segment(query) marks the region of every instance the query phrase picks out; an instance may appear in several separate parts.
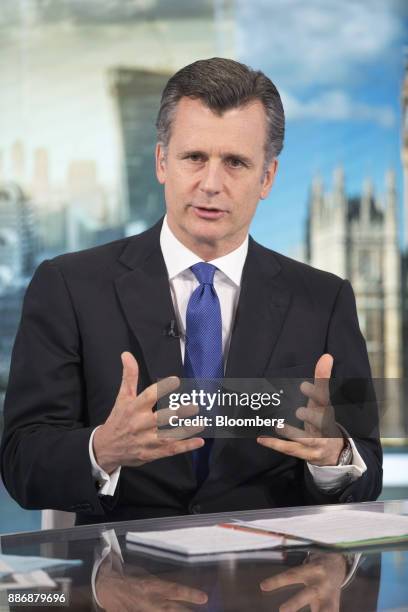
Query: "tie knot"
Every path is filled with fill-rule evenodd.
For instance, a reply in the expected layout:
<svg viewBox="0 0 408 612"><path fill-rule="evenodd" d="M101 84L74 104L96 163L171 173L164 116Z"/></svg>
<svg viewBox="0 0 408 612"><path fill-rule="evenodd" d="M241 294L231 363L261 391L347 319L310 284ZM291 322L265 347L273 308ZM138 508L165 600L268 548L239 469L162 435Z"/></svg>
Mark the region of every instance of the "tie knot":
<svg viewBox="0 0 408 612"><path fill-rule="evenodd" d="M212 285L213 283L214 275L217 268L213 265L206 262L201 262L194 265L190 268L196 277L200 284L208 284Z"/></svg>

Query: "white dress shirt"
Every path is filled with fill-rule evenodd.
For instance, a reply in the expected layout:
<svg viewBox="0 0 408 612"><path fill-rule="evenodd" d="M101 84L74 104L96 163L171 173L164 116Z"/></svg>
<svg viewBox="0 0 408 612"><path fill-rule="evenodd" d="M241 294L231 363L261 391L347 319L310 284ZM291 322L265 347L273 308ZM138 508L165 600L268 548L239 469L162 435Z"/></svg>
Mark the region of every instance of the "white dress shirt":
<svg viewBox="0 0 408 612"><path fill-rule="evenodd" d="M172 233L165 217L163 223L160 238L160 244L168 274L171 293L179 331L182 355L184 361L186 318L187 305L191 295L199 283L189 267L203 260L187 248ZM227 361L232 328L240 291L242 273L248 249L248 235L243 243L236 249L227 255L212 260L211 264L217 267L214 277L214 286L220 302L222 321L222 340L224 363ZM353 452L352 464L345 466L319 466L307 464L310 471L318 487L323 491L328 491L339 488L344 484L350 483L362 475L367 468L352 440L350 440ZM120 473L120 466L110 475L100 468L97 463L93 451L93 438L96 428L90 437L89 448L93 476L100 486L99 491L100 495L114 495Z"/></svg>

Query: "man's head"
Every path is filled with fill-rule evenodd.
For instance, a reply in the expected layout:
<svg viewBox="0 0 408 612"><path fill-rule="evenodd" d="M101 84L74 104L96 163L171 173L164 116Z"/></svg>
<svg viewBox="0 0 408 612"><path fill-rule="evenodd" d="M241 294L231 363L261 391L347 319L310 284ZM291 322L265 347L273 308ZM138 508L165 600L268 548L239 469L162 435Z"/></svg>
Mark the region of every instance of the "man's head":
<svg viewBox="0 0 408 612"><path fill-rule="evenodd" d="M177 72L169 81L164 90L157 120L158 142L156 153L156 165L158 180L165 185L165 194L169 225L173 232L186 246L206 259L226 254L238 246L243 241L259 200L267 196L272 185L277 166L276 158L282 149L284 133L284 113L279 93L271 81L263 74L235 61L221 58L196 61Z"/></svg>

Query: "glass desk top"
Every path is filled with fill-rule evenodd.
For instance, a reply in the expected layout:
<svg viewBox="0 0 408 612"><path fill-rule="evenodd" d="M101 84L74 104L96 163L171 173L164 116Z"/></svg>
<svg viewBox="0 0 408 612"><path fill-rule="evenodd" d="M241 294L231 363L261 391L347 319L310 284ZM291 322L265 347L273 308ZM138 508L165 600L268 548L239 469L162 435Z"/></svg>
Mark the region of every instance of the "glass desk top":
<svg viewBox="0 0 408 612"><path fill-rule="evenodd" d="M57 608L55 602L27 601L29 594L63 594L57 605L68 610L150 611L168 611L181 612L189 610L218 611L275 611L314 610L334 611L408 610L408 544L341 553L324 551L313 547L286 551L272 550L249 554L231 554L228 558L190 562L152 555L147 552L133 551L125 540L126 532L211 525L235 518L248 520L317 513L323 514L335 510L345 511L360 509L378 512L408 514L408 500L329 506L314 506L165 518L85 526L64 529L4 535L0 537L1 552L5 554L32 555L62 559L81 559L82 565L47 570L48 575L55 582L55 587L33 587L16 590L0 590L0 610L11 610Z"/></svg>

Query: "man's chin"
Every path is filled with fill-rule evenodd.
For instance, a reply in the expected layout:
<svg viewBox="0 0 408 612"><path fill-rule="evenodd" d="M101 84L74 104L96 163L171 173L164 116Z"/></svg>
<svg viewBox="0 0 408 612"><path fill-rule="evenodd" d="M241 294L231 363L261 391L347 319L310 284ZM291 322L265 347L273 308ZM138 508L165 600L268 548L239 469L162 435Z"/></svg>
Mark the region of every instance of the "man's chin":
<svg viewBox="0 0 408 612"><path fill-rule="evenodd" d="M201 219L200 222L196 222L190 225L189 224L188 232L192 238L198 242L209 245L216 244L223 240L227 232L224 224L219 223L215 222L201 222Z"/></svg>
<svg viewBox="0 0 408 612"><path fill-rule="evenodd" d="M231 233L231 229L226 218L217 220L212 220L200 219L188 212L179 222L173 230L173 232L179 240L192 250L198 247L202 246L212 250L218 250L223 241L227 240Z"/></svg>

